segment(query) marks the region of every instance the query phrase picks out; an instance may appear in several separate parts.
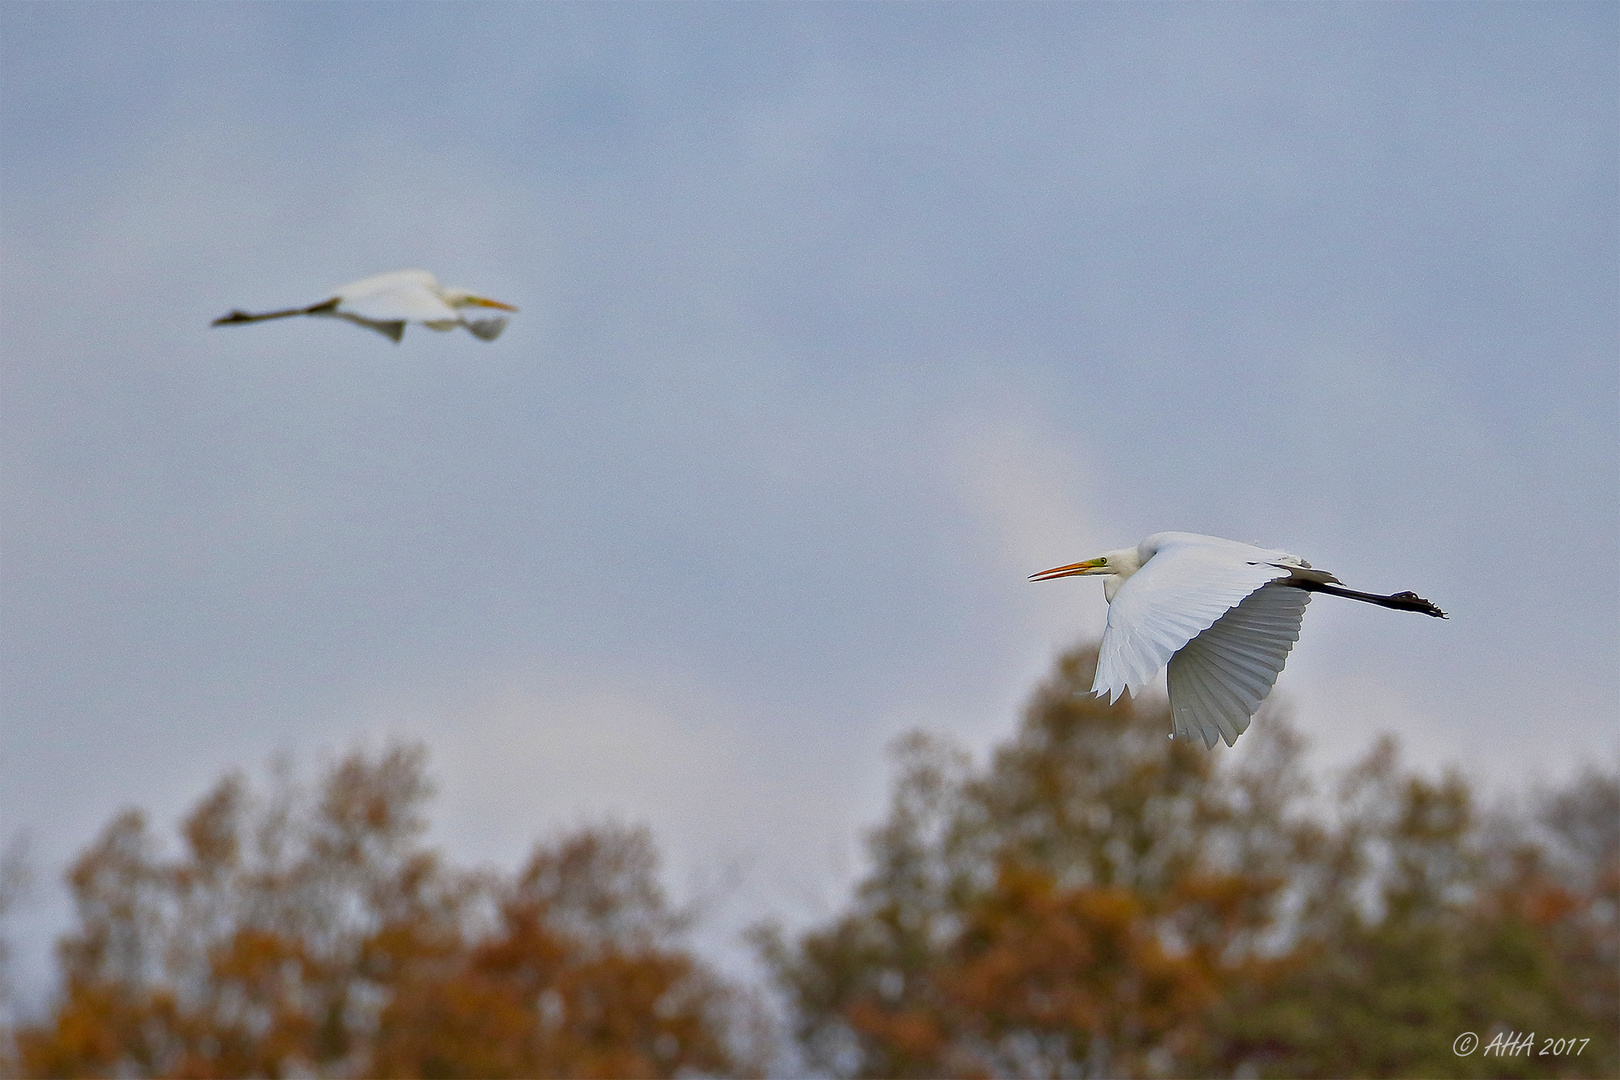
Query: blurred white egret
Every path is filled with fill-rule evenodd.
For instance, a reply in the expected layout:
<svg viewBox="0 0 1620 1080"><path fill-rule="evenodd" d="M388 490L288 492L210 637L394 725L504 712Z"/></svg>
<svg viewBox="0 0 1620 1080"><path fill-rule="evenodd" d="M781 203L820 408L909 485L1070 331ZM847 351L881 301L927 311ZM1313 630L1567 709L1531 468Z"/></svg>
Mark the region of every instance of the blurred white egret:
<svg viewBox="0 0 1620 1080"><path fill-rule="evenodd" d="M1149 536L1138 545L1032 575L1031 581L1078 575L1106 575L1107 626L1100 649L1093 690L1116 700L1127 689L1139 694L1167 664L1175 738L1201 737L1208 748L1220 737L1231 747L1273 686L1298 635L1304 610L1314 591L1444 618L1446 613L1411 591L1385 596L1346 589L1333 576L1290 554L1209 536L1164 531Z"/></svg>
<svg viewBox="0 0 1620 1080"><path fill-rule="evenodd" d="M463 309L482 308L516 312L516 307L459 289L441 287L431 273L423 270L402 270L380 274L336 288L328 299L309 306L256 314L235 310L213 321L214 326L261 321L298 315L308 315L341 318L376 331L399 343L407 322L419 322L433 330L446 331L462 325L481 340L491 341L500 335L508 323L505 316L470 317Z"/></svg>

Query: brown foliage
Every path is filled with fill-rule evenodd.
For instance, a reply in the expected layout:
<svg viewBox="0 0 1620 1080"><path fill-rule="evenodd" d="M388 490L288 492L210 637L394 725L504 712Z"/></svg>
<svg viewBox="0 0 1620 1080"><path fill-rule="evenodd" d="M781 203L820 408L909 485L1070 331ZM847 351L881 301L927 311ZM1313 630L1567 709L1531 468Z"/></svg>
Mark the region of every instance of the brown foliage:
<svg viewBox="0 0 1620 1080"><path fill-rule="evenodd" d="M973 904L940 981L958 1046L951 1072L993 1075L1009 1072L1061 1073L1063 1063L1099 1053L1102 1048L1177 1040L1188 1019L1209 1001L1213 987L1197 956L1168 952L1159 940L1138 895L1117 887L1060 889L1045 869L1004 866L993 890Z"/></svg>
<svg viewBox="0 0 1620 1080"><path fill-rule="evenodd" d="M183 824L185 854L165 860L138 811L116 817L70 871L79 924L59 945L64 989L48 1021L15 1031L15 1067L25 1076L138 1075L188 1077L319 1075L648 1077L747 1070L730 1044L730 1026L745 1002L678 944L682 924L656 885L656 856L645 831L610 826L583 831L537 847L526 869L511 878L452 871L420 844L429 789L420 748L400 747L374 758L354 753L334 767L312 797L284 782L268 799L257 799L238 775L225 778Z"/></svg>
<svg viewBox="0 0 1620 1080"><path fill-rule="evenodd" d="M554 848L538 850L525 871L501 896L499 927L451 965L402 984L381 1015L375 1072L403 1076L563 1076L618 1077L668 1076L685 1069L724 1073L736 1067L725 1045L722 1015L727 993L690 955L663 945L679 924L666 909L652 877L655 861L646 833L608 830L575 835Z"/></svg>
<svg viewBox="0 0 1620 1080"><path fill-rule="evenodd" d="M1030 704L1022 730L980 771L951 747L914 735L897 746L901 769L889 818L870 837L873 868L844 915L790 943L766 929L758 939L792 1008L798 1040L813 1067L844 1076L1372 1076L1604 1076L1616 1072L1616 912L1620 910L1620 781L1597 772L1542 802L1542 813L1482 818L1469 785L1455 773L1433 780L1401 771L1394 742L1386 738L1322 801L1300 765L1300 742L1281 714L1261 715L1238 755L1212 754L1165 739L1170 726L1163 703L1107 705L1088 694L1095 652L1069 654ZM1463 1031L1590 1037L1582 1058L1457 1056L1451 1043Z"/></svg>

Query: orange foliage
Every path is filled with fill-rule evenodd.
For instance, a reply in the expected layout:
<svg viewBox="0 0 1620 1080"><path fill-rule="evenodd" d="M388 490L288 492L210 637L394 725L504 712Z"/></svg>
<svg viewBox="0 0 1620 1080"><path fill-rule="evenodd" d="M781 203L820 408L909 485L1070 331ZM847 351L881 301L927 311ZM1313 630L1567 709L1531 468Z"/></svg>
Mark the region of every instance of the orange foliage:
<svg viewBox="0 0 1620 1080"><path fill-rule="evenodd" d="M1128 1028L1160 1037L1176 1027L1178 1018L1210 1000L1210 981L1192 957L1168 955L1155 933L1140 898L1120 888L1058 889L1049 873L1031 868L1006 867L995 889L974 907L957 947L959 956L947 982L949 998L968 1017L980 1018L988 1033L1019 1028L1086 1031L1109 1037Z"/></svg>
<svg viewBox="0 0 1620 1080"><path fill-rule="evenodd" d="M588 830L537 848L526 870L512 878L454 872L419 844L428 789L420 749L398 748L374 760L354 754L334 768L312 800L286 788L258 801L239 777L229 777L202 801L185 823L186 856L164 860L138 812L118 816L70 873L80 924L59 946L65 986L49 1020L14 1032L16 1067L24 1076L276 1077L289 1075L647 1077L747 1071L729 1036L746 1002L678 944L683 921L670 911L656 883L656 860L646 832L615 827Z"/></svg>

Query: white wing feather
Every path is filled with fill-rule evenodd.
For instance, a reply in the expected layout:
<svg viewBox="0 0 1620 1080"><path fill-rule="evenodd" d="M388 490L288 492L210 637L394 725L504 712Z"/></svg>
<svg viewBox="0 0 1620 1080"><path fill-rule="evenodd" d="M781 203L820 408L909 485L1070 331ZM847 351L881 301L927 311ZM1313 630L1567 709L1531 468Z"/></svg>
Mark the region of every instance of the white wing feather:
<svg viewBox="0 0 1620 1080"><path fill-rule="evenodd" d="M1126 579L1109 605L1108 622L1100 651L1093 691L1116 700L1127 688L1139 694L1175 654L1253 592L1272 580L1289 576L1292 570L1274 563L1283 553L1192 534L1158 534L1144 541L1144 545L1157 544L1157 549L1138 571Z"/></svg>
<svg viewBox="0 0 1620 1080"><path fill-rule="evenodd" d="M1300 631L1301 622L1311 594L1302 589L1284 586L1261 586L1176 653L1168 663L1168 685L1176 737L1199 737L1211 748L1219 737L1230 747L1249 724L1251 717L1271 690Z"/></svg>

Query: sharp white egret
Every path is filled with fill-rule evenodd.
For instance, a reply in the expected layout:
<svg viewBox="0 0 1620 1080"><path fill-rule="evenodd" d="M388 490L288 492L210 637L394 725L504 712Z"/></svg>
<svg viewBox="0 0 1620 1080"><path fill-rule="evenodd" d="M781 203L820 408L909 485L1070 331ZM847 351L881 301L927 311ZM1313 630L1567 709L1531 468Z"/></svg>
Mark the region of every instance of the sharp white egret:
<svg viewBox="0 0 1620 1080"><path fill-rule="evenodd" d="M341 318L383 334L399 343L407 322L419 322L429 328L445 332L461 325L482 340L491 341L499 336L509 322L505 316L472 317L465 309L478 308L514 312L518 310L511 305L472 294L466 290L441 287L432 273L422 270L399 270L362 279L334 289L330 298L309 306L254 314L236 310L213 321L212 326L255 322L300 315Z"/></svg>
<svg viewBox="0 0 1620 1080"><path fill-rule="evenodd" d="M1272 688L1299 633L1304 609L1315 591L1442 618L1447 614L1413 592L1380 595L1347 589L1333 576L1290 554L1209 536L1165 531L1149 536L1136 546L1032 575L1031 581L1082 575L1103 576L1108 615L1092 690L1115 701L1128 688L1138 694L1167 666L1175 738L1200 737L1210 749L1220 737L1231 747Z"/></svg>

